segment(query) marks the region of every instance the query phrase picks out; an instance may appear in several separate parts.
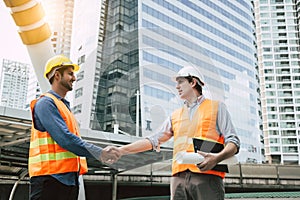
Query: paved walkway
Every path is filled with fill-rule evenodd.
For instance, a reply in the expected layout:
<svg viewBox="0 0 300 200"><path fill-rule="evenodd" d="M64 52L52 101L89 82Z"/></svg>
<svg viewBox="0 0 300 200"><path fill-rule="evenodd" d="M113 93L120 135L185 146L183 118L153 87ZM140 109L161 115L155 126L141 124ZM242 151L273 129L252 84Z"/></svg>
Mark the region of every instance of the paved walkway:
<svg viewBox="0 0 300 200"><path fill-rule="evenodd" d="M253 200L257 199L262 200L300 200L300 197L296 198L233 198L235 199L229 198L231 199L225 198L225 200L238 200L236 199L243 200Z"/></svg>
<svg viewBox="0 0 300 200"><path fill-rule="evenodd" d="M226 194L225 196L225 200L239 200L237 199L244 200L253 200L257 199L262 200L300 200L300 191L298 192L271 192L249 193L234 193ZM171 198L168 196L154 196L152 197L140 197L124 199L122 200L168 200Z"/></svg>
<svg viewBox="0 0 300 200"><path fill-rule="evenodd" d="M268 192L252 193L248 192L250 193L234 193L226 194L225 199L228 200L235 200L239 199L246 200L252 200L256 199L263 200L300 200L300 192Z"/></svg>

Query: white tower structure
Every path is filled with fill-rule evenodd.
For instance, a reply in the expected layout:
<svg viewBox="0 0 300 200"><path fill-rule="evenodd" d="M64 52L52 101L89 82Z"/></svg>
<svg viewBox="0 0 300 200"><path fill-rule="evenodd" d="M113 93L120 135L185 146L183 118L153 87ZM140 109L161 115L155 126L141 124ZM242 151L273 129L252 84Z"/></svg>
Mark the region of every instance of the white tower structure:
<svg viewBox="0 0 300 200"><path fill-rule="evenodd" d="M299 9L300 1L286 0L255 0L255 6L256 26L257 38L259 71L261 86L261 100L263 120L263 127L265 150L266 159L269 163L292 164L300 164L300 95L299 36Z"/></svg>
<svg viewBox="0 0 300 200"><path fill-rule="evenodd" d="M43 0L42 3L45 10L46 16L46 20L48 23L52 31L51 42L53 46L54 52L56 54L63 54L69 57L70 55L71 42L72 30L73 10L74 6L74 0Z"/></svg>

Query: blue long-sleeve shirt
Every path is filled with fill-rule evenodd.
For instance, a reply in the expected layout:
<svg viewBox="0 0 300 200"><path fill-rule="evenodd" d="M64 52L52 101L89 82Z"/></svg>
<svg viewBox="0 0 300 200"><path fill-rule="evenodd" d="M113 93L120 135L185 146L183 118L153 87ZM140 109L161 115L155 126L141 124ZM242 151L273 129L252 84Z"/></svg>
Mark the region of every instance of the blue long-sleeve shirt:
<svg viewBox="0 0 300 200"><path fill-rule="evenodd" d="M69 131L68 127L60 114L57 107L52 99L46 96L40 98L35 105L33 112L34 120L34 126L36 130L43 131L47 131L58 145L67 150L79 156L93 158L99 160L101 154L102 148L92 144L88 143ZM72 173L53 174L52 176L64 184L69 185L78 185L78 172L70 172ZM53 94L56 98L62 101L68 108L70 111L70 103L66 100L58 95L54 91L50 90L49 93Z"/></svg>

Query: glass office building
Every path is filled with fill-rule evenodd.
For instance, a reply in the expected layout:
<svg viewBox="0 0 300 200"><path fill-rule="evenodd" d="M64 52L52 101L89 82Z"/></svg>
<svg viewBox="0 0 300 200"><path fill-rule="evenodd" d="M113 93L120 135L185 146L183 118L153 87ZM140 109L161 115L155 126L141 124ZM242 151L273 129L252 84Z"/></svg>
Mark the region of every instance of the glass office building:
<svg viewBox="0 0 300 200"><path fill-rule="evenodd" d="M184 103L178 97L172 77L184 66L192 66L202 74L205 84L204 95L209 98L223 101L227 106L238 134L241 139L240 162L255 162L259 163L263 161L260 124L259 88L257 67L255 29L253 10L253 5L250 1L204 0L198 1L144 0L103 0L102 2L91 0L88 5L85 1L75 1L72 48L71 53L73 60L77 60L81 67L76 83L74 105L73 110L82 127L113 132L117 133L116 126L120 133L144 137L154 133L173 111Z"/></svg>
<svg viewBox="0 0 300 200"><path fill-rule="evenodd" d="M264 135L266 160L270 163L291 164L300 164L300 154L299 150L300 138L300 89L299 46L299 10L300 1L296 0L255 0L255 9L257 25L257 37L259 69L261 84L261 96L263 120L263 129Z"/></svg>

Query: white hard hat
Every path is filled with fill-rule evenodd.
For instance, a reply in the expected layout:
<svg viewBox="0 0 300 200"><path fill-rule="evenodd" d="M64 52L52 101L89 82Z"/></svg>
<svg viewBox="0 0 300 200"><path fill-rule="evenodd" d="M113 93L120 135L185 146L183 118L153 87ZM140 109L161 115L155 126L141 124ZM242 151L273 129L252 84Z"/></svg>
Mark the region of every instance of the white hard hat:
<svg viewBox="0 0 300 200"><path fill-rule="evenodd" d="M204 86L204 84L202 76L197 69L197 68L189 66L185 66L187 67L184 67L180 70L179 71L173 79L175 82L178 77L190 77L188 76L194 77L198 79L197 81L199 85Z"/></svg>

